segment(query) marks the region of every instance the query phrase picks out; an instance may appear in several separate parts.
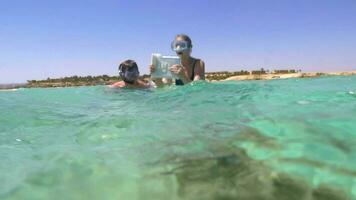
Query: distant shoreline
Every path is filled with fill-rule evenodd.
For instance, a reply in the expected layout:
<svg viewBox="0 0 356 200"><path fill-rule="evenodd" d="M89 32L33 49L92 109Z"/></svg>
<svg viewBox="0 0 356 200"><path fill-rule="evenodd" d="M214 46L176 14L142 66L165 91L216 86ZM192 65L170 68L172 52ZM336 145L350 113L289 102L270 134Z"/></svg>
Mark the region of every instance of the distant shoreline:
<svg viewBox="0 0 356 200"><path fill-rule="evenodd" d="M15 84L0 84L0 91L7 91L11 90L14 91L14 89L22 88L27 87L27 84L25 83L17 83Z"/></svg>
<svg viewBox="0 0 356 200"><path fill-rule="evenodd" d="M236 81L247 80L270 80L279 79L298 78L309 78L325 76L349 76L356 75L356 71L352 71L348 72L315 72L291 73L281 74L275 73L277 74L262 74L248 75L244 75L232 76L221 81L228 81L232 80Z"/></svg>
<svg viewBox="0 0 356 200"><path fill-rule="evenodd" d="M255 80L273 80L277 79L300 78L309 78L325 76L349 76L356 75L356 71L340 72L302 72L282 73L268 73L264 71L254 71L250 72L244 71L238 72L210 72L206 73L206 80L210 82L225 81L232 81ZM80 77L76 76L54 79L49 78L45 80L32 80L27 83L21 84L0 84L0 90L4 91L8 91L13 89L24 88L40 88L63 87L93 86L100 85L108 85L121 80L116 76L111 76L104 75L91 77L93 76ZM150 76L148 75L144 75L140 77L145 80L148 80Z"/></svg>

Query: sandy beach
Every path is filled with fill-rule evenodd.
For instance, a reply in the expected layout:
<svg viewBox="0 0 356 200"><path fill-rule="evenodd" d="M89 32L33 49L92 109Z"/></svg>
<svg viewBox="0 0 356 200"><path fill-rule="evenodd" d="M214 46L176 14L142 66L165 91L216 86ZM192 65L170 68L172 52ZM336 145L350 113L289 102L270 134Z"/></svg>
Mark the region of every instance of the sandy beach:
<svg viewBox="0 0 356 200"><path fill-rule="evenodd" d="M233 80L237 81L244 80L269 80L278 79L297 78L308 78L324 76L347 76L356 75L356 71L351 71L349 72L307 72L299 73L279 74L265 74L257 75L259 74L247 75L241 75L229 77L221 81L228 81Z"/></svg>

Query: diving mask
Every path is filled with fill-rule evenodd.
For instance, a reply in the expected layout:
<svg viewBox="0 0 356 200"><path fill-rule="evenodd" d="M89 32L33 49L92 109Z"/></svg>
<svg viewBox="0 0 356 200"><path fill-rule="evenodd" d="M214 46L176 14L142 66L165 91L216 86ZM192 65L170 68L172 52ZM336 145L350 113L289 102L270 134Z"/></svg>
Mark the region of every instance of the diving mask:
<svg viewBox="0 0 356 200"><path fill-rule="evenodd" d="M139 72L137 67L133 67L127 68L120 66L119 70L119 74L120 76L125 82L130 83L132 84L139 76Z"/></svg>
<svg viewBox="0 0 356 200"><path fill-rule="evenodd" d="M188 43L187 41L178 41L174 40L171 44L171 46L172 50L178 53L183 52L191 48L191 47Z"/></svg>

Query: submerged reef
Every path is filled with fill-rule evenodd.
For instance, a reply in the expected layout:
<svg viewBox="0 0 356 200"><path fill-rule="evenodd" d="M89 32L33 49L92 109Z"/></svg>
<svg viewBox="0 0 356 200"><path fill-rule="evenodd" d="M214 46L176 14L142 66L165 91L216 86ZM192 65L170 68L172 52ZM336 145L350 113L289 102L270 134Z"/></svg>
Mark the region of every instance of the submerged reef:
<svg viewBox="0 0 356 200"><path fill-rule="evenodd" d="M181 199L196 200L342 200L351 199L350 195L345 191L337 187L325 184L321 184L317 186L313 186L301 177L274 170L262 160L255 160L249 157L245 150L232 144L239 140L249 140L258 143L264 143L266 148L279 148L277 144L273 139L260 134L257 130L250 128L242 131L238 136L224 139L220 142L213 141L207 148L211 156L191 155L175 155L168 157L156 164L162 165L163 163L174 167L161 173L162 176L174 176L178 184L177 194Z"/></svg>

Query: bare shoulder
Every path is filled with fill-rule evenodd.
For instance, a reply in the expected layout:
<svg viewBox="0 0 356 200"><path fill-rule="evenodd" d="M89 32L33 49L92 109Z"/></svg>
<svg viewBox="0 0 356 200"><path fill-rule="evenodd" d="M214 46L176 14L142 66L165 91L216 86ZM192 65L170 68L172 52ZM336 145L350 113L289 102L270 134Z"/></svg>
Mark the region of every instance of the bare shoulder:
<svg viewBox="0 0 356 200"><path fill-rule="evenodd" d="M121 88L125 87L124 81L120 81L115 83L109 86L112 88Z"/></svg>
<svg viewBox="0 0 356 200"><path fill-rule="evenodd" d="M198 66L199 64L199 68L205 69L205 64L203 60L199 59Z"/></svg>
<svg viewBox="0 0 356 200"><path fill-rule="evenodd" d="M203 60L199 59L197 59L197 62L195 68L195 76L194 80L204 80L205 78L205 64Z"/></svg>
<svg viewBox="0 0 356 200"><path fill-rule="evenodd" d="M145 82L146 81L140 80L138 80L139 86L141 88L149 88L150 86L150 84Z"/></svg>

